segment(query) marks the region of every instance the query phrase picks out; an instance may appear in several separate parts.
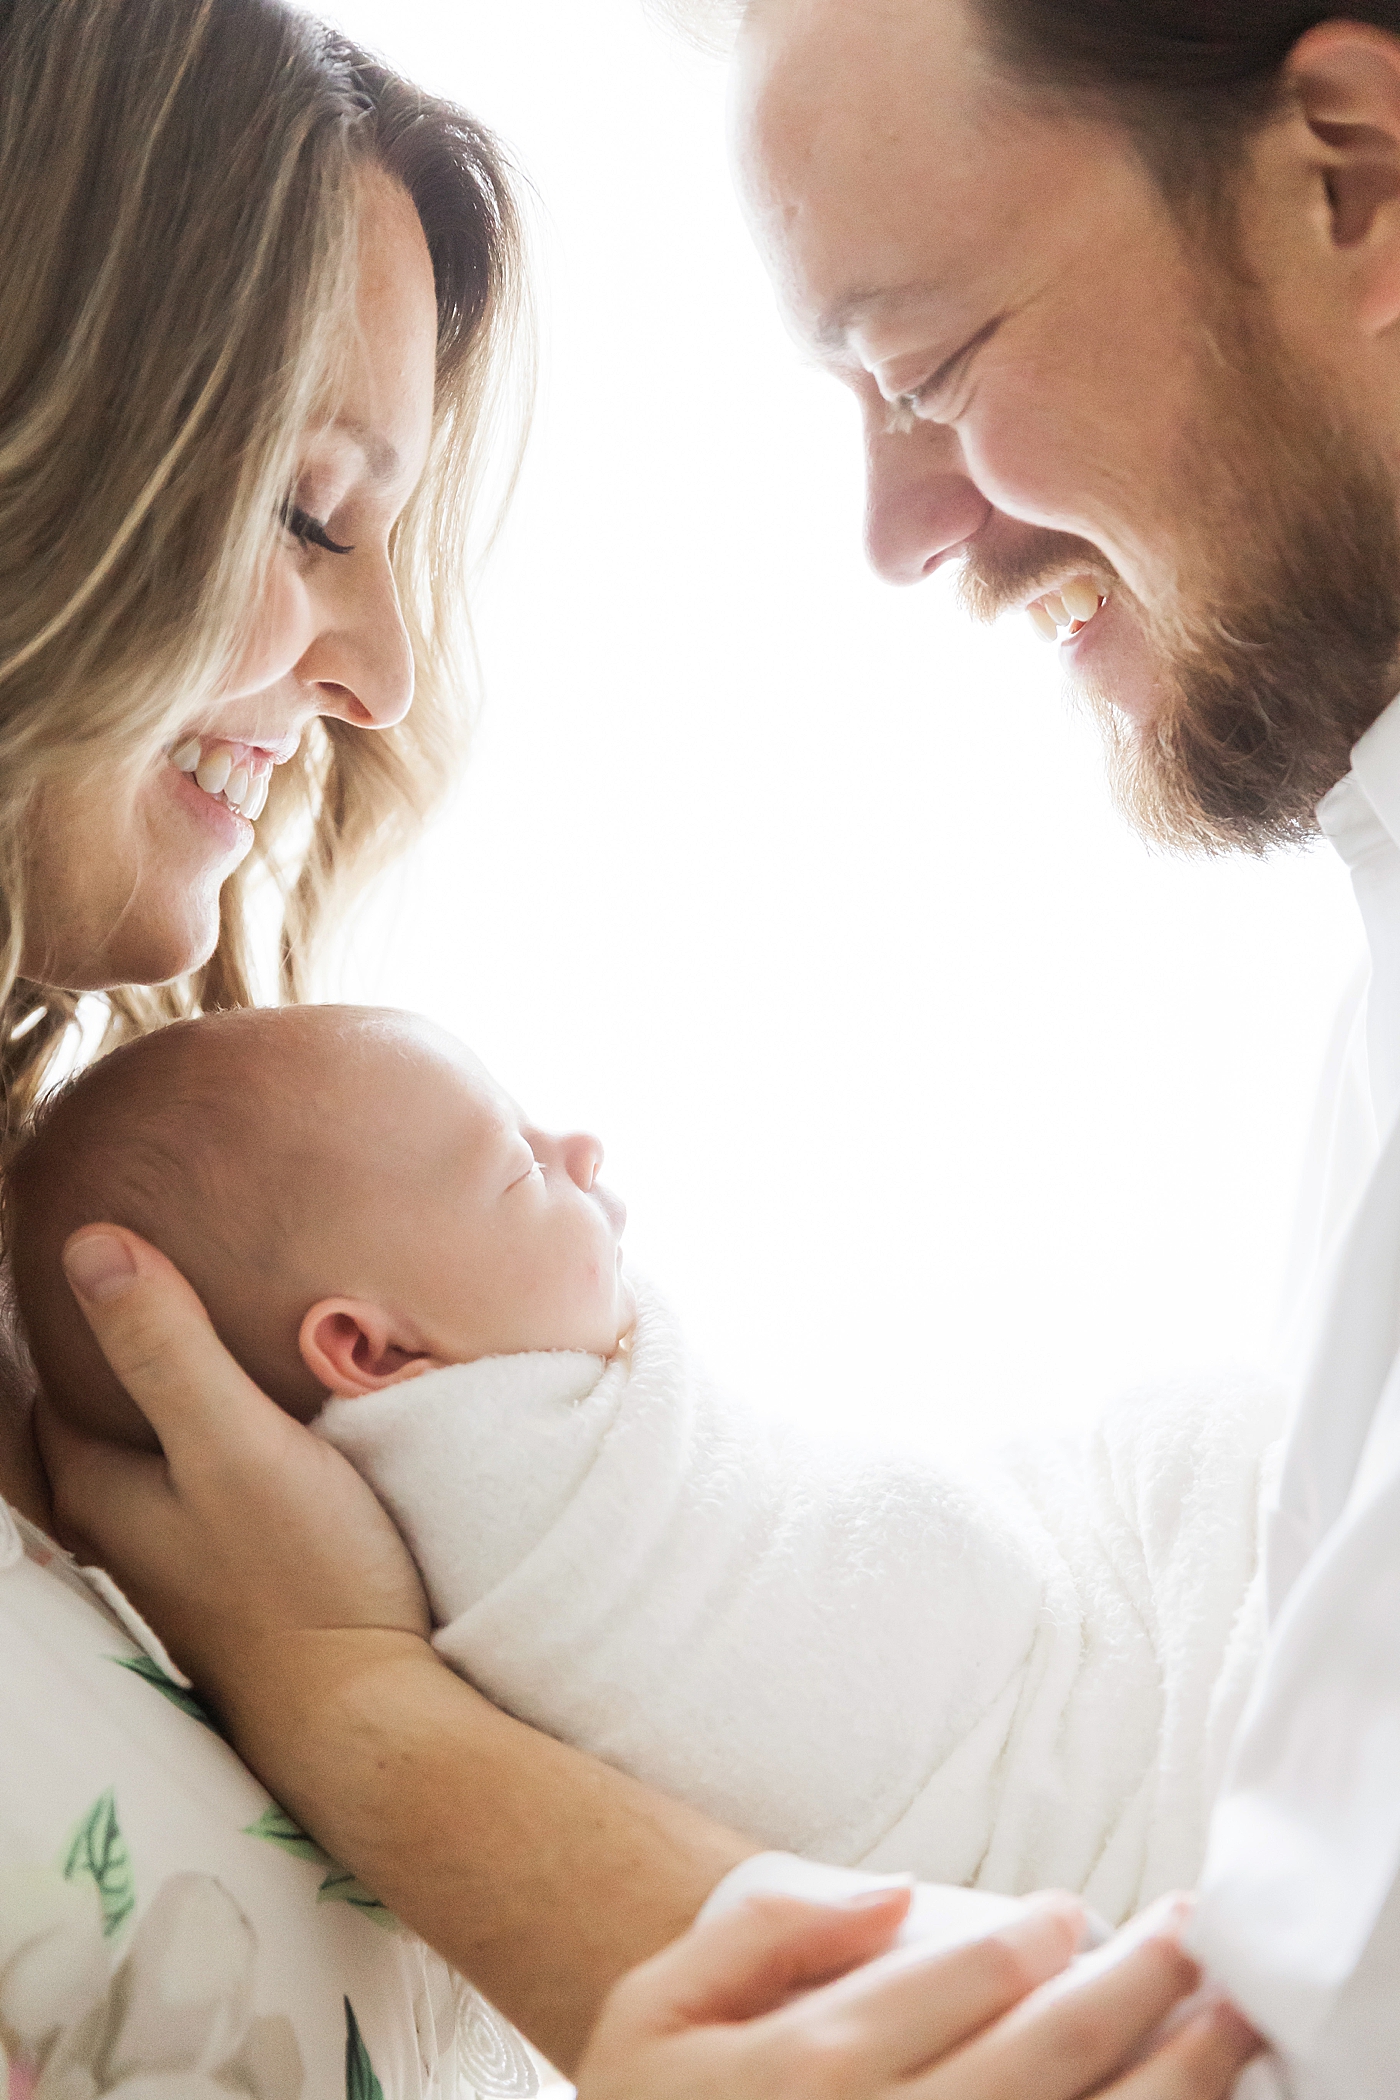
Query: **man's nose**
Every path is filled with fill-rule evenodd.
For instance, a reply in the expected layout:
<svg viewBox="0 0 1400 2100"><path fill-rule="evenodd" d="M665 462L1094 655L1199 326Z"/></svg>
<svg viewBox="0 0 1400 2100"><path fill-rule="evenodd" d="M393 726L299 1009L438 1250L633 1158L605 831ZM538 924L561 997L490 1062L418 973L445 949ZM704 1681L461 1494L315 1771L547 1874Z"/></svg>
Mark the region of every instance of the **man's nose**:
<svg viewBox="0 0 1400 2100"><path fill-rule="evenodd" d="M878 400L867 409L867 479L866 550L872 566L884 580L909 585L924 579L963 549L992 516L992 506L965 473L956 434L942 426L924 423L909 430L890 430L887 404Z"/></svg>

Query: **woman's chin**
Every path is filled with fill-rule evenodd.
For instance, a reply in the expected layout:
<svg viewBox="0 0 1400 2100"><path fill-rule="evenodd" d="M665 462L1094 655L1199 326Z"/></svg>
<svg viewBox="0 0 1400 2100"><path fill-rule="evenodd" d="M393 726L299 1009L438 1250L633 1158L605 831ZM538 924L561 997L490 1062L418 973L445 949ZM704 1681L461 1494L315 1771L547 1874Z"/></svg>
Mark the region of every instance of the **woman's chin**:
<svg viewBox="0 0 1400 2100"><path fill-rule="evenodd" d="M175 981L202 967L213 955L219 936L219 918L216 898L213 910L201 922L156 930L144 941L138 939L119 959L112 983L155 987Z"/></svg>
<svg viewBox="0 0 1400 2100"><path fill-rule="evenodd" d="M34 865L23 974L33 981L80 992L166 984L198 969L211 958L220 936L220 892L253 845L254 829L246 818L216 802L164 760L124 813L86 781L51 794L41 807L40 848ZM70 849L74 838L87 842L88 854Z"/></svg>
<svg viewBox="0 0 1400 2100"><path fill-rule="evenodd" d="M198 969L211 958L219 938L218 889L208 903L194 896L181 900L186 909L177 915L142 915L134 905L106 938L75 943L72 968L62 952L51 953L24 975L77 992L104 992L132 986L157 987L177 980Z"/></svg>

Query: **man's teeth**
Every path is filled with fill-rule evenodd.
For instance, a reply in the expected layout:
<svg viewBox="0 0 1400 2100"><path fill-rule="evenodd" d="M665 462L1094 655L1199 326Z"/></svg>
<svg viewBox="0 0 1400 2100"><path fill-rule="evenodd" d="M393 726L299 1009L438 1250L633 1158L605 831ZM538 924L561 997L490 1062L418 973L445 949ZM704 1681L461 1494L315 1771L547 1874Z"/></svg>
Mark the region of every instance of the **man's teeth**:
<svg viewBox="0 0 1400 2100"><path fill-rule="evenodd" d="M212 797L223 797L226 803L250 821L255 821L266 804L270 781L270 769L257 769L235 755L227 744L211 741L207 753L203 739L194 736L177 747L170 754L171 763L181 772L192 775L197 784Z"/></svg>
<svg viewBox="0 0 1400 2100"><path fill-rule="evenodd" d="M1068 629L1068 635L1077 634L1097 613L1106 599L1097 586L1089 577L1078 577L1035 600L1026 608L1033 626L1044 639L1053 641L1059 638L1061 629Z"/></svg>
<svg viewBox="0 0 1400 2100"><path fill-rule="evenodd" d="M1059 595L1070 617L1086 623L1099 610L1101 595L1096 585L1086 578L1076 578L1061 588Z"/></svg>

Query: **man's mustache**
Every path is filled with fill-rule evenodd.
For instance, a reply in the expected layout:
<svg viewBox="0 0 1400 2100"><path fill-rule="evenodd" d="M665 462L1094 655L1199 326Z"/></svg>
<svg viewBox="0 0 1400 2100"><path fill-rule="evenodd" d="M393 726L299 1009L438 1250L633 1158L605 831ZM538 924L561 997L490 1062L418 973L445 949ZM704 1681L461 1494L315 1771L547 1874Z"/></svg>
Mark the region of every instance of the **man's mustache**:
<svg viewBox="0 0 1400 2100"><path fill-rule="evenodd" d="M1119 581L1115 568L1091 542L1071 534L1023 529L1010 544L999 544L995 539L973 542L963 560L957 580L957 594L963 609L980 622L990 623L1009 610L1018 609L1074 576L1083 574L1098 582L1103 592Z"/></svg>

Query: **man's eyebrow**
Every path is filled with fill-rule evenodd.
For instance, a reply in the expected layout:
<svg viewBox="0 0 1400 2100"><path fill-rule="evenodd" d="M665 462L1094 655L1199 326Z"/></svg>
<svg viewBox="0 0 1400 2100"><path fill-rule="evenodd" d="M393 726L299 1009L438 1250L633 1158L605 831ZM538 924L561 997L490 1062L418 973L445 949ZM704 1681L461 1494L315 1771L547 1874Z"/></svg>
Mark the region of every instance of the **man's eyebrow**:
<svg viewBox="0 0 1400 2100"><path fill-rule="evenodd" d="M867 288L855 291L826 311L818 320L814 333L815 343L824 351L835 352L844 349L850 329L873 308L897 307L921 299L929 299L937 295L940 286L926 282L910 282L903 285Z"/></svg>
<svg viewBox="0 0 1400 2100"><path fill-rule="evenodd" d="M363 453L371 476L375 481L387 483L396 479L401 470L400 457L393 445L381 435L357 419L341 415L335 418L332 427L348 435Z"/></svg>

